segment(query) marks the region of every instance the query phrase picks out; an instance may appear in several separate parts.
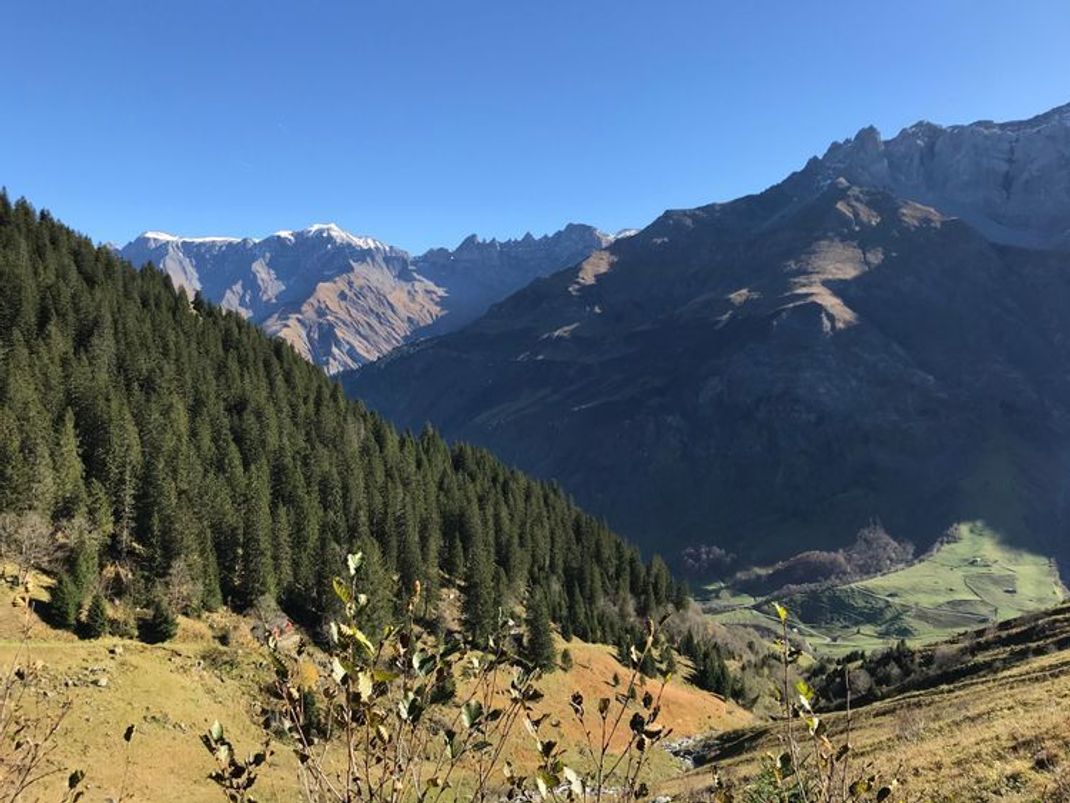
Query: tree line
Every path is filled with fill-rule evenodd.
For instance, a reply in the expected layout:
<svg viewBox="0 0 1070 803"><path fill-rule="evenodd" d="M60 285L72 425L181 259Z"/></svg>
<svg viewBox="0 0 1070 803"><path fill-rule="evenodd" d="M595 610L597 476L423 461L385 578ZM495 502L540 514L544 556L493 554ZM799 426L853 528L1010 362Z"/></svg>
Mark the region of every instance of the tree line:
<svg viewBox="0 0 1070 803"><path fill-rule="evenodd" d="M66 553L60 572L68 607L84 613L98 595L146 608L165 598L186 614L227 604L241 611L270 596L297 620L314 625L330 613L330 582L349 551L374 551L385 606L420 582L430 621L444 589L461 594L464 626L476 638L491 632L497 612L534 596L564 634L612 644L640 618L684 602L687 593L658 558L646 562L602 522L579 510L557 485L532 480L468 444L449 445L429 427L418 434L397 431L385 420L344 395L340 387L281 341L269 338L238 315L176 290L167 276L149 265L139 270L22 200L13 203L0 192L0 512L38 515L50 522Z"/></svg>

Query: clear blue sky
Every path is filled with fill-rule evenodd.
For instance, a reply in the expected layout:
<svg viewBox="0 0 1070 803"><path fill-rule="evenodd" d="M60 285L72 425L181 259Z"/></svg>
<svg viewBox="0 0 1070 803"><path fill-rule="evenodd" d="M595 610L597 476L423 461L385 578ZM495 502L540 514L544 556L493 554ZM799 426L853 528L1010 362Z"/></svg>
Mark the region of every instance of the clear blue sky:
<svg viewBox="0 0 1070 803"><path fill-rule="evenodd" d="M587 221L608 230L647 223L665 208L693 206L765 188L836 140L871 122L888 134L921 118L947 122L1025 117L1070 100L1070 1L940 0L909 2L538 0L349 0L342 2L247 0L81 0L4 3L4 72L0 90L0 183L99 240L125 241L146 228L188 235L260 235L328 220L418 252L431 245L453 245L469 232L501 237L552 231L568 221Z"/></svg>

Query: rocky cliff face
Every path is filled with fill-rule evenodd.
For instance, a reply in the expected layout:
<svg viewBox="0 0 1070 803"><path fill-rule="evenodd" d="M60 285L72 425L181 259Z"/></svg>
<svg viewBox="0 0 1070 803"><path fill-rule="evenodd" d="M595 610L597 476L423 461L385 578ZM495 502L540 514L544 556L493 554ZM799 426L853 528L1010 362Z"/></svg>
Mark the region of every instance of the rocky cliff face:
<svg viewBox="0 0 1070 803"><path fill-rule="evenodd" d="M469 322L483 313L494 303L517 291L536 278L545 276L572 265L611 243L617 237L605 234L590 226L571 223L556 234L536 238L529 233L521 239L501 242L495 239L485 241L472 234L453 250L438 247L415 259L414 266L423 275L438 285L449 289L445 304L447 314L427 334L448 331Z"/></svg>
<svg viewBox="0 0 1070 803"><path fill-rule="evenodd" d="M438 317L444 290L413 272L408 253L370 238L354 236L329 223L298 231L284 231L260 240L224 238L180 238L156 232L146 233L120 250L125 258L138 265L151 261L170 275L176 285L198 293L263 325L267 332L286 338L302 355L334 372L377 358L403 342L410 333Z"/></svg>
<svg viewBox="0 0 1070 803"><path fill-rule="evenodd" d="M1008 246L1009 241L1058 245L1070 217L1059 209L1070 171L1047 175L1070 156L1062 111L1023 123L905 132L888 143L868 131L761 194L697 209L668 212L634 237L611 244L576 265L526 287L459 332L410 346L344 380L348 389L405 426L433 421L446 435L481 443L526 470L558 479L584 506L607 517L615 528L664 554L696 544L718 545L753 560L771 560L808 548L842 547L867 522L878 517L892 535L925 546L956 520L983 518L1009 537L1070 557L1065 541L1070 455L1070 253ZM1009 183L993 165L1017 141ZM909 198L952 199L938 209ZM1011 193L991 194L1007 181Z"/></svg>
<svg viewBox="0 0 1070 803"><path fill-rule="evenodd" d="M886 189L897 196L931 205L949 215L960 216L995 242L1038 248L1070 248L1070 103L1027 120L1002 123L987 121L944 127L923 121L906 129L890 140L882 140L875 128L864 128L852 139L832 145L821 160L814 159L804 172L807 178L831 180L841 176L858 185Z"/></svg>
<svg viewBox="0 0 1070 803"><path fill-rule="evenodd" d="M260 240L228 238L184 238L148 231L120 250L123 256L138 266L150 261L169 274L176 285L206 297L260 324L265 330L290 342L303 356L333 372L349 369L383 356L400 345L432 332L448 332L482 314L490 305L534 279L576 262L614 239L588 226L572 224L554 235L501 242L468 237L456 250L436 249L414 260L404 251L371 238L355 236L330 223L298 231L284 231Z"/></svg>

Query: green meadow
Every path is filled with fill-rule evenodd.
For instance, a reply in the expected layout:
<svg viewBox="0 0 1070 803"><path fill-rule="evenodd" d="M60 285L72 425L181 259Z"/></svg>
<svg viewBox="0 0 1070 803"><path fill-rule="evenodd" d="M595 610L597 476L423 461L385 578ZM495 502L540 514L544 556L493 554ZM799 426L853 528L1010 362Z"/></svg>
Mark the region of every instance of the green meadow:
<svg viewBox="0 0 1070 803"><path fill-rule="evenodd" d="M959 524L953 537L907 567L856 582L801 591L780 600L792 612L791 627L818 652L840 654L859 649L874 650L901 639L913 644L935 641L960 632L1051 607L1067 597L1052 559L1007 545L981 521ZM711 604L711 614L719 621L767 629L776 625L770 602L732 595L722 590L719 601Z"/></svg>

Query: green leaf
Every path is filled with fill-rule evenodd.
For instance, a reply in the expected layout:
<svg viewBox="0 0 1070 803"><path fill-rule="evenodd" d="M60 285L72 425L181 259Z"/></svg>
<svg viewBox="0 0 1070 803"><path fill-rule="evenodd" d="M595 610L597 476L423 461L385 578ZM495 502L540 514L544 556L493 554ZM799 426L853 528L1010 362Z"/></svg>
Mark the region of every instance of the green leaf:
<svg viewBox="0 0 1070 803"><path fill-rule="evenodd" d="M850 794L855 797L859 797L870 792L873 786L873 781L870 777L869 779L860 779L851 784L849 788Z"/></svg>
<svg viewBox="0 0 1070 803"><path fill-rule="evenodd" d="M470 729L481 720L483 713L483 705L477 700L471 700L462 707L462 721L466 728Z"/></svg>
<svg viewBox="0 0 1070 803"><path fill-rule="evenodd" d="M422 650L418 650L413 655L411 660L413 668L419 676L426 676L434 670L435 666L435 658Z"/></svg>
<svg viewBox="0 0 1070 803"><path fill-rule="evenodd" d="M351 590L342 579L338 577L334 577L332 580L332 584L335 595L344 603L349 606L353 601Z"/></svg>
<svg viewBox="0 0 1070 803"><path fill-rule="evenodd" d="M222 740L224 735L223 725L217 720L215 720L209 730L209 735L213 742L218 742Z"/></svg>
<svg viewBox="0 0 1070 803"><path fill-rule="evenodd" d="M423 707L419 698L413 692L408 692L404 698L398 702L398 709L402 719L414 725L420 718L423 712Z"/></svg>
<svg viewBox="0 0 1070 803"><path fill-rule="evenodd" d="M776 602L772 602L773 606L779 618L782 623L787 621L788 616L788 610L783 606Z"/></svg>
<svg viewBox="0 0 1070 803"><path fill-rule="evenodd" d="M370 657L375 654L375 647L363 632L358 628L349 626L344 624L340 624L339 629L343 634L354 640L363 647Z"/></svg>

